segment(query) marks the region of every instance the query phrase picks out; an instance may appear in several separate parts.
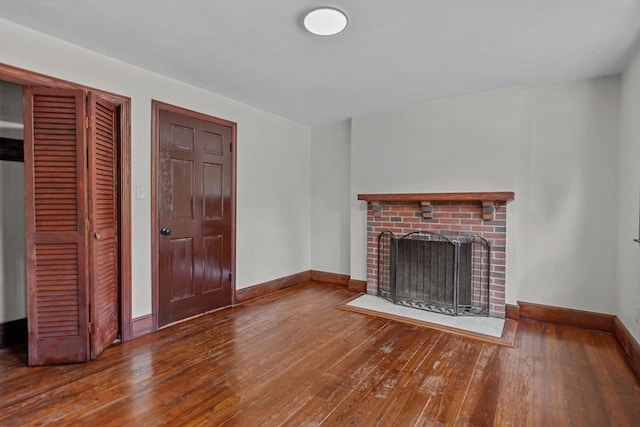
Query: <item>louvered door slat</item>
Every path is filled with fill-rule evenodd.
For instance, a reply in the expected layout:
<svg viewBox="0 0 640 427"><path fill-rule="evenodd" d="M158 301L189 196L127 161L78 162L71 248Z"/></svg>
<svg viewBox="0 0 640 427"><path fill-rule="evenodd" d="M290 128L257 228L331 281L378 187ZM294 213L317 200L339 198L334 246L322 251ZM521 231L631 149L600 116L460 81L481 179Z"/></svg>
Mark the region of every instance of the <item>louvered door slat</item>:
<svg viewBox="0 0 640 427"><path fill-rule="evenodd" d="M90 220L93 230L89 240L91 273L91 316L94 327L94 332L91 338L91 359L96 357L116 339L118 328L117 312L118 286L118 246L117 233L118 229L117 216L118 209L116 187L117 164L116 163L117 111L115 107L90 93L89 98L91 126L89 150L90 154L89 171L91 177L90 196Z"/></svg>
<svg viewBox="0 0 640 427"><path fill-rule="evenodd" d="M88 359L87 253L85 223L86 213L85 153L86 147L84 123L85 97L83 91L39 88L26 88L25 94L25 176L27 247L28 317L29 327L29 364L35 365L84 361Z"/></svg>

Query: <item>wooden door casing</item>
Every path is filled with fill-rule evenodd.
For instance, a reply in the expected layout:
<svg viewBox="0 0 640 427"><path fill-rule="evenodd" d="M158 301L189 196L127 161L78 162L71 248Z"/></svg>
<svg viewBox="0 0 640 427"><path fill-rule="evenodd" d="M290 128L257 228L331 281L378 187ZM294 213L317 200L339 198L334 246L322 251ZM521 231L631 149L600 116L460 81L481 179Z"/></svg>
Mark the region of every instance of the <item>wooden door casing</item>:
<svg viewBox="0 0 640 427"><path fill-rule="evenodd" d="M158 178L158 234L163 229L171 230L170 235L159 234L158 243L159 275L158 292L159 296L158 313L160 326L214 309L230 305L232 301L232 168L232 157L231 152L233 132L232 127L168 110L158 110L159 159Z"/></svg>

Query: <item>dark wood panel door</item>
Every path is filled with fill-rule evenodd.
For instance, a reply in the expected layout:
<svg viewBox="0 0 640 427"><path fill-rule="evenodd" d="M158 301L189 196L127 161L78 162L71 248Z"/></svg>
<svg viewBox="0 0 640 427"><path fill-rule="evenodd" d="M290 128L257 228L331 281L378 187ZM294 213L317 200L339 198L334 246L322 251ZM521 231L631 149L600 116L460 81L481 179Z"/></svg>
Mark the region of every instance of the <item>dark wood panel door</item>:
<svg viewBox="0 0 640 427"><path fill-rule="evenodd" d="M88 166L90 187L89 192L89 221L91 228L88 238L90 273L90 313L91 325L90 356L93 360L116 339L118 332L118 289L119 282L118 261L119 251L117 163L117 139L118 119L116 107L90 93L89 98L89 139Z"/></svg>
<svg viewBox="0 0 640 427"><path fill-rule="evenodd" d="M86 229L87 207L86 193L87 181L85 160L86 152L85 114L86 108L84 91L76 90L25 88L25 175L28 315L29 340L29 365L36 365L88 361L89 342L88 335L88 274Z"/></svg>
<svg viewBox="0 0 640 427"><path fill-rule="evenodd" d="M232 167L231 148L232 128L205 120L161 109L158 116L159 136L158 196L159 270L159 293L158 322L160 326L214 309L230 305L232 300L231 271L232 235Z"/></svg>

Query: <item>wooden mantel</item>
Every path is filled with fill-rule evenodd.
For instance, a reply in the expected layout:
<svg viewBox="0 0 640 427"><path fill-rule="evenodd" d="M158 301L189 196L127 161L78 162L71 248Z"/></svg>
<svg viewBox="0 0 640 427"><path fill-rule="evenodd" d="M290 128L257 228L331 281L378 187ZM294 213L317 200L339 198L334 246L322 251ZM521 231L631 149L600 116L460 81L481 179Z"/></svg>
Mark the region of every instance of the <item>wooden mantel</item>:
<svg viewBox="0 0 640 427"><path fill-rule="evenodd" d="M413 202L420 203L424 218L428 219L432 219L432 202L478 202L482 204L484 220L493 220L496 204L513 200L515 196L514 192L458 192L456 193L412 193L372 194L359 194L357 199L366 201L374 206L374 211L379 211L379 203L398 202Z"/></svg>
<svg viewBox="0 0 640 427"><path fill-rule="evenodd" d="M459 192L457 193L409 193L401 194L397 193L389 194L358 194L358 200L364 200L368 202L420 202L427 201L431 202L444 201L466 201L489 202L506 202L514 199L515 195L514 192Z"/></svg>

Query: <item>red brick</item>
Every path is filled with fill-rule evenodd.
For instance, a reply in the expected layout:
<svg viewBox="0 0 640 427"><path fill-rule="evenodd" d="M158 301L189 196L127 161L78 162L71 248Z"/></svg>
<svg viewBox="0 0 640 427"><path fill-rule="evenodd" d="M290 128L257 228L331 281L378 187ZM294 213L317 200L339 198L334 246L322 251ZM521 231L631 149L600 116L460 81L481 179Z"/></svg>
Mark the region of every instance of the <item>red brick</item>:
<svg viewBox="0 0 640 427"><path fill-rule="evenodd" d="M478 225L474 225L470 228L475 232L488 233L493 232L493 227L489 226Z"/></svg>
<svg viewBox="0 0 640 427"><path fill-rule="evenodd" d="M405 217L404 219L403 217L403 222L410 223L417 223L417 224L421 223L421 219L417 217Z"/></svg>
<svg viewBox="0 0 640 427"><path fill-rule="evenodd" d="M462 211L460 206L455 206L440 204L441 203L434 205L435 211L442 212L458 212Z"/></svg>
<svg viewBox="0 0 640 427"><path fill-rule="evenodd" d="M452 218L442 218L440 221L441 224L455 224L459 225L460 223L460 219Z"/></svg>

